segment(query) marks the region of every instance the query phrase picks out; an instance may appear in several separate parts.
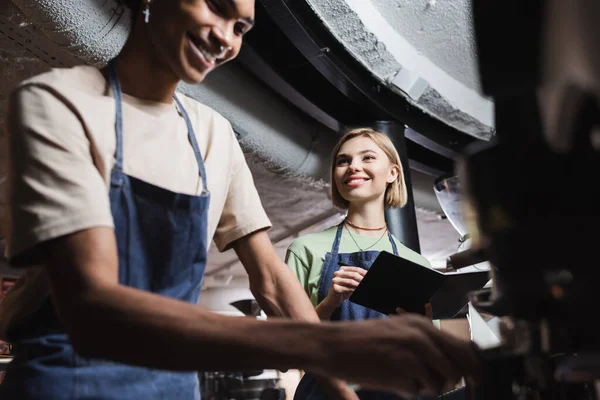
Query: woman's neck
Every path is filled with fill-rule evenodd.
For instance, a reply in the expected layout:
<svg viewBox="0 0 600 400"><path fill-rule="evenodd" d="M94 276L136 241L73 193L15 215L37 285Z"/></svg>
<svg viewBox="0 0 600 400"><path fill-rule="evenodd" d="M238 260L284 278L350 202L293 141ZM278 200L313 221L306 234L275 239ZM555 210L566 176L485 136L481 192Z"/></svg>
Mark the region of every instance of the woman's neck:
<svg viewBox="0 0 600 400"><path fill-rule="evenodd" d="M355 227L353 227L353 231L359 234L367 236L380 236L382 231L383 230L375 230L377 231L357 229L355 226L367 228L379 228L385 225L384 207L381 201L371 202L359 204L350 203L346 220L350 221Z"/></svg>
<svg viewBox="0 0 600 400"><path fill-rule="evenodd" d="M172 70L157 57L155 50L149 40L145 25L138 19L125 45L117 58L118 75L121 88L124 93L140 99L170 104L179 80ZM103 74L107 75L106 68Z"/></svg>

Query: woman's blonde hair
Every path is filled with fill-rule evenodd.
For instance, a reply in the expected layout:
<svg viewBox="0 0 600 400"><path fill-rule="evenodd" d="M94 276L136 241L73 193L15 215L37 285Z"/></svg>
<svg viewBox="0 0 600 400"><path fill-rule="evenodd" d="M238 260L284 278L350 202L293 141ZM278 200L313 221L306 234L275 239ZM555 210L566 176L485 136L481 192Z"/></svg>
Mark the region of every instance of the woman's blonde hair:
<svg viewBox="0 0 600 400"><path fill-rule="evenodd" d="M390 139L384 134L369 128L357 128L349 131L339 140L334 149L332 155L330 174L331 186L331 197L334 206L341 209L347 209L350 203L342 197L335 183L334 176L334 171L336 167L336 158L342 145L346 142L357 137L366 137L372 140L387 156L391 164L396 166L399 170L396 180L388 184L385 195L384 204L384 208L397 207L403 207L407 201L407 191L402 164L398 152Z"/></svg>

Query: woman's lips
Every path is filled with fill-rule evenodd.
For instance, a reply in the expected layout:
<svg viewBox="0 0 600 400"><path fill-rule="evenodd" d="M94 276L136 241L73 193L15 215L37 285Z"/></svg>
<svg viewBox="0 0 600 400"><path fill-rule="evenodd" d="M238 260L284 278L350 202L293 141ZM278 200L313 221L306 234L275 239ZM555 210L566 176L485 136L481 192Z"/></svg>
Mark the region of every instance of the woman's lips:
<svg viewBox="0 0 600 400"><path fill-rule="evenodd" d="M369 180L366 178L350 178L344 182L345 185L349 187L357 187L361 186Z"/></svg>

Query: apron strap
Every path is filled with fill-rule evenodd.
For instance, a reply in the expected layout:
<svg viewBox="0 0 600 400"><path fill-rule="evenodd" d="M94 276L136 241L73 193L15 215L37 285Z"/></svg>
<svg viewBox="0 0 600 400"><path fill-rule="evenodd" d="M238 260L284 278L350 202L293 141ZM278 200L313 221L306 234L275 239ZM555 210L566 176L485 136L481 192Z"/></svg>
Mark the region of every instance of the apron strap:
<svg viewBox="0 0 600 400"><path fill-rule="evenodd" d="M115 102L115 120L116 142L116 162L115 169L122 173L123 170L123 154L122 111L122 94L118 78L117 69L117 59L112 59L109 63L109 79ZM208 189L204 164L191 121L187 112L175 94L173 97L179 110L185 121L189 140L192 146L198 164L199 174L202 180L203 190L203 194L208 193Z"/></svg>
<svg viewBox="0 0 600 400"><path fill-rule="evenodd" d="M122 100L120 84L119 84L117 72L117 63L116 59L112 59L109 63L109 79L114 98L115 98L115 121L116 143L116 164L114 168L122 173L123 167L122 132Z"/></svg>
<svg viewBox="0 0 600 400"><path fill-rule="evenodd" d="M331 251L331 253L336 254L339 252L339 246L341 239L342 234L343 230L344 222L343 220L338 226L334 242Z"/></svg>
<svg viewBox="0 0 600 400"><path fill-rule="evenodd" d="M199 148L194 130L188 114L187 112L176 95L174 95L174 99L179 110L185 121L187 127L188 135L189 140L192 145L194 152L198 165L199 170L199 174L202 180L203 188L203 194L208 193L208 189L207 185L206 176L203 159Z"/></svg>
<svg viewBox="0 0 600 400"><path fill-rule="evenodd" d="M394 255L399 256L399 255L398 251L397 246L393 237L393 236L389 230L388 229L388 234L389 240L390 240Z"/></svg>

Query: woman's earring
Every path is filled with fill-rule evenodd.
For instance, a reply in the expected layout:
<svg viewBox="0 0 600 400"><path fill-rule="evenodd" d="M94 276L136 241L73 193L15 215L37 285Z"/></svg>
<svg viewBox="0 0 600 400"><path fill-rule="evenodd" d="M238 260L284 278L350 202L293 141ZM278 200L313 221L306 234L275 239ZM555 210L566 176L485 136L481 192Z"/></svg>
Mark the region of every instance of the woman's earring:
<svg viewBox="0 0 600 400"><path fill-rule="evenodd" d="M145 8L142 12L144 15L144 21L147 25L149 23L150 11L150 0L147 0L145 3Z"/></svg>

